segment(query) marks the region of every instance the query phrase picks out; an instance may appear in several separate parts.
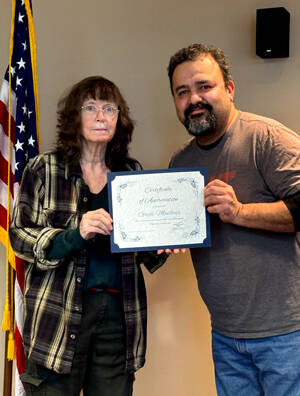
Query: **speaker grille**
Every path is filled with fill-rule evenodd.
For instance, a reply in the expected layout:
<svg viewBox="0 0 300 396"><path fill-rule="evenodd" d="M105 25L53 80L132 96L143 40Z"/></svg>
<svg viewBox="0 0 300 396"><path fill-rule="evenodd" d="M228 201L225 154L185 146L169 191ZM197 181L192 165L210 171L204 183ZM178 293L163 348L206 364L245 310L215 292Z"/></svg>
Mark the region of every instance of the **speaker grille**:
<svg viewBox="0 0 300 396"><path fill-rule="evenodd" d="M290 24L290 13L283 7L257 9L256 20L256 54L262 58L280 58L289 56L289 46Z"/></svg>

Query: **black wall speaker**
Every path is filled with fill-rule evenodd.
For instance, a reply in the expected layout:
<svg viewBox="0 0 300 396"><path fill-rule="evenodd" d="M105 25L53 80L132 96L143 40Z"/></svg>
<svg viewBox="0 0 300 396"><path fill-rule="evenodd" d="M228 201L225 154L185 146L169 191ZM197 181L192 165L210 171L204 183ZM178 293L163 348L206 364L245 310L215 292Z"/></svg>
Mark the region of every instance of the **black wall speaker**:
<svg viewBox="0 0 300 396"><path fill-rule="evenodd" d="M290 24L290 13L283 7L257 9L256 22L256 54L262 58L280 58L289 56L289 46Z"/></svg>

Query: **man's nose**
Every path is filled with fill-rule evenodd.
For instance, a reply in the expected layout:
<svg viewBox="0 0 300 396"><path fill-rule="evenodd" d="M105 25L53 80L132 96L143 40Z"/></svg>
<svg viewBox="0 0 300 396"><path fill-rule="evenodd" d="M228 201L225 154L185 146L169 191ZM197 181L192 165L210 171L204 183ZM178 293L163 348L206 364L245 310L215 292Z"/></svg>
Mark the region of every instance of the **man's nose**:
<svg viewBox="0 0 300 396"><path fill-rule="evenodd" d="M201 95L198 91L193 91L192 93L191 91L191 96L190 98L191 104L196 104L203 101L203 99Z"/></svg>

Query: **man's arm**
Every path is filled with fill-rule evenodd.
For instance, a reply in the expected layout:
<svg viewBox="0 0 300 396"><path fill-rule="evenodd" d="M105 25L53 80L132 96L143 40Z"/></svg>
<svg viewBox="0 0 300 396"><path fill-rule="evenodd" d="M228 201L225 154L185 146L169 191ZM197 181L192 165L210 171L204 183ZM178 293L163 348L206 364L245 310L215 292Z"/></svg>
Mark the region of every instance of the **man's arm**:
<svg viewBox="0 0 300 396"><path fill-rule="evenodd" d="M232 187L220 180L216 179L209 183L205 189L205 205L209 213L214 213L219 215L220 219L224 222L233 224L245 227L271 231L276 232L283 232L290 233L295 232L295 227L292 215L287 206L282 200L270 203L250 203L244 204L238 201Z"/></svg>

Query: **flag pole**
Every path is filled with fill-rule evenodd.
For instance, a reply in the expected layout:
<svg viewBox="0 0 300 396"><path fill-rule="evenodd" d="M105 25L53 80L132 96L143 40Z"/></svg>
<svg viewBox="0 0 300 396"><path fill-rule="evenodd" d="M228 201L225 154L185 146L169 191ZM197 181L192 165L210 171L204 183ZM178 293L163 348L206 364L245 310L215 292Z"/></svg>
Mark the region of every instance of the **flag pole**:
<svg viewBox="0 0 300 396"><path fill-rule="evenodd" d="M9 278L13 278L9 263L8 253L9 247L8 229L9 225L9 217L10 195L10 159L11 149L10 150L11 119L11 66L13 51L14 24L16 4L16 0L12 0L11 32L10 30L10 49L8 71L9 78L8 101L8 157L9 155L8 164L8 184L7 182L8 189L7 212L7 221L6 236L5 240L6 244L6 263L7 269L6 292L6 301L5 303L9 305L7 314L9 314L9 319L4 315L2 323L2 329L5 330L5 343L4 366L4 372L3 395L6 396L11 396L12 388L12 372L13 364L12 360L8 359L10 332L13 331L13 324L14 320L13 315L13 301L11 301L12 291L8 289L13 288ZM7 323L7 318L10 323ZM7 328L8 324L10 328Z"/></svg>
<svg viewBox="0 0 300 396"><path fill-rule="evenodd" d="M12 391L13 381L12 382L13 374L13 360L6 357L8 356L10 333L11 332L7 331L5 333L5 345L4 366L4 370L3 391L3 396L10 396L12 395ZM13 271L9 271L9 277L13 279L14 282L15 277ZM13 312L14 311L13 306L11 308ZM12 287L11 284L12 282L8 282L10 283L10 287ZM11 279L8 280L11 281Z"/></svg>
<svg viewBox="0 0 300 396"><path fill-rule="evenodd" d="M8 348L8 341L9 333L5 331L5 346L4 365L4 373L3 392L3 396L11 396L12 384L12 372L13 362L10 360L6 359Z"/></svg>

